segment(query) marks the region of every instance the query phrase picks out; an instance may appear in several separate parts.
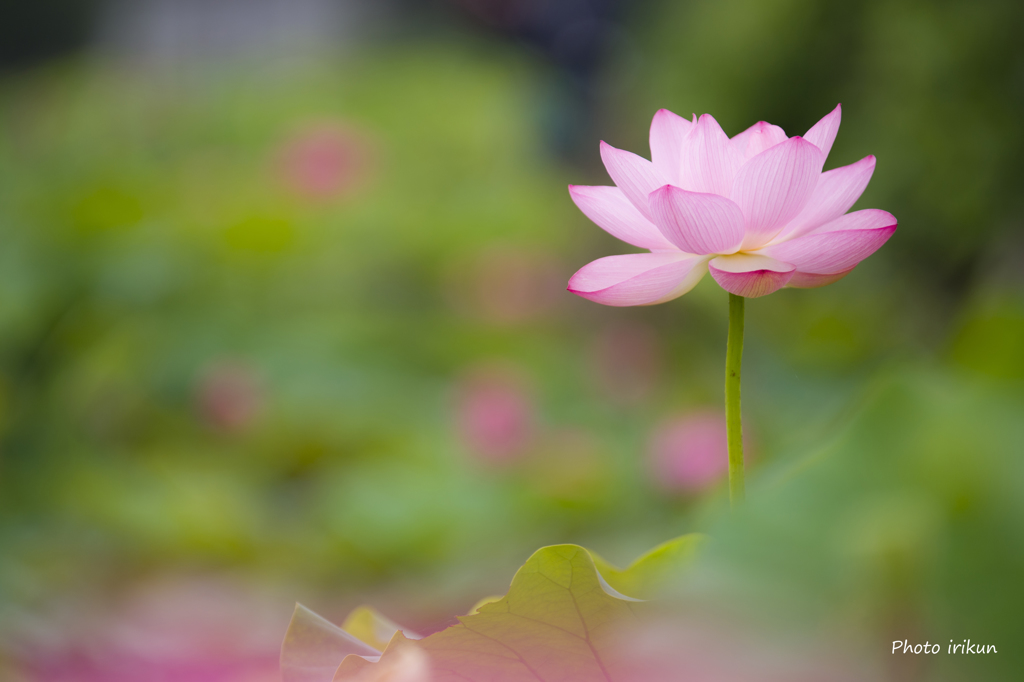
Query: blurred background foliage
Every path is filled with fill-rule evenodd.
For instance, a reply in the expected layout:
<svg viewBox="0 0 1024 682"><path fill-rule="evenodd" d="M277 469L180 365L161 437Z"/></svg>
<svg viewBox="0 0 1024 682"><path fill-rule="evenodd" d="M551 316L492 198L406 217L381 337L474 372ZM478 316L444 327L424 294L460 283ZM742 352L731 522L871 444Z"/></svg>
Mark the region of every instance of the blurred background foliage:
<svg viewBox="0 0 1024 682"><path fill-rule="evenodd" d="M86 594L109 604L131 586L179 574L240 576L350 606L372 590L396 618L431 627L505 585L515 567L538 545L576 541L620 562L675 534L710 529L723 539L705 567L811 602L803 622L858 623L882 639L866 648L880 654L894 637L987 638L1007 651L983 664L940 660L935 669L892 670L897 679L1003 679L1019 668L1024 564L1020 414L1024 397L1024 162L1024 6L1017 2L752 0L390 3L301 2L305 24L269 10L281 3L74 3L4 3L0 64L0 625L9 642L0 659L37 651L24 618ZM845 117L828 168L875 153L879 169L858 207L885 207L901 220L894 239L847 278L825 289L784 291L749 304L744 402L755 500L764 500L761 525L739 530L723 521L720 480L672 479L663 461L699 456L686 438L720 413L726 297L709 279L679 301L649 309L601 309L563 291L569 275L595 257L629 250L579 216L564 188L568 184L605 184L597 141L645 153L647 126L655 109L714 114L731 135L764 118L798 135L838 103ZM217 33L243 13L252 32ZM277 25L299 26L270 47Z"/></svg>

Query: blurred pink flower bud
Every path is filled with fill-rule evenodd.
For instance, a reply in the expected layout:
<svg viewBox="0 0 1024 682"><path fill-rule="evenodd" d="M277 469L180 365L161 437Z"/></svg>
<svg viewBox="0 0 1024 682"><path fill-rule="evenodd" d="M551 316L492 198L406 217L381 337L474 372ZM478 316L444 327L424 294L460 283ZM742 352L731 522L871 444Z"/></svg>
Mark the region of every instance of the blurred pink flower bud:
<svg viewBox="0 0 1024 682"><path fill-rule="evenodd" d="M204 372L199 382L197 398L200 412L205 421L217 428L229 432L240 432L248 428L261 411L264 400L263 392L258 377L250 367L237 361L215 363Z"/></svg>
<svg viewBox="0 0 1024 682"><path fill-rule="evenodd" d="M317 200L327 200L351 193L359 187L370 170L371 160L370 146L365 136L339 123L329 122L310 126L297 132L284 143L281 153L281 167L285 182L296 193L307 198Z"/></svg>
<svg viewBox="0 0 1024 682"><path fill-rule="evenodd" d="M711 486L727 473L728 467L726 424L723 414L712 411L699 411L667 419L656 427L650 442L649 453L651 469L657 485L669 491L695 492Z"/></svg>
<svg viewBox="0 0 1024 682"><path fill-rule="evenodd" d="M488 367L471 371L461 382L457 390L456 407L456 423L459 435L466 448L475 456L493 462L503 462L518 458L526 452L533 439L535 431L535 410L531 399L521 380L512 372L498 368Z"/></svg>
<svg viewBox="0 0 1024 682"><path fill-rule="evenodd" d="M597 336L591 349L591 362L595 379L601 392L615 403L626 405L640 403L650 395L655 387L662 365L660 341L655 330L648 325L640 323L612 325L602 330Z"/></svg>

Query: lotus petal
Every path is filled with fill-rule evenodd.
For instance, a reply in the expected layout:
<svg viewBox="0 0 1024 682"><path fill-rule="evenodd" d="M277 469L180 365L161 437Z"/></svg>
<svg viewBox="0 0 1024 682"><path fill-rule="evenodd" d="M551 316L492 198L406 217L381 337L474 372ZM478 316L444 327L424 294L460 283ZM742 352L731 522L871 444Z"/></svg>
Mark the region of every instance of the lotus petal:
<svg viewBox="0 0 1024 682"><path fill-rule="evenodd" d="M618 187L604 186L570 186L569 191L574 202L587 217L611 235L629 244L651 250L668 250L676 248L651 221L644 217L640 212Z"/></svg>
<svg viewBox="0 0 1024 682"><path fill-rule="evenodd" d="M725 290L736 295L751 298L759 297L772 293L786 285L796 270L794 266L763 255L741 253L717 257L709 263L709 269L712 276Z"/></svg>
<svg viewBox="0 0 1024 682"><path fill-rule="evenodd" d="M836 137L841 121L841 103L835 109L825 116L809 129L804 138L816 146L822 151L823 155L827 158Z"/></svg>
<svg viewBox="0 0 1024 682"><path fill-rule="evenodd" d="M839 217L848 211L860 197L870 180L876 165L876 158L872 155L854 163L822 173L807 205L801 211L777 236L776 240L792 238L806 233Z"/></svg>
<svg viewBox="0 0 1024 682"><path fill-rule="evenodd" d="M677 115L666 109L661 109L654 116L650 130L650 143L652 163L671 183L678 184L680 180L682 150L683 142L693 125L691 121Z"/></svg>
<svg viewBox="0 0 1024 682"><path fill-rule="evenodd" d="M674 251L643 254L632 254L609 256L592 262L580 269L570 280L568 290L587 299L607 305L616 306L646 305L663 302L679 296L693 288L706 271L707 257Z"/></svg>
<svg viewBox="0 0 1024 682"><path fill-rule="evenodd" d="M854 268L839 273L826 275L824 274L814 274L799 272L801 271L794 272L792 277L786 285L789 288L816 288L828 285L840 280L850 273Z"/></svg>
<svg viewBox="0 0 1024 682"><path fill-rule="evenodd" d="M744 216L738 205L726 198L713 194L690 192L671 185L666 185L651 194L649 200L655 223L663 235L682 251L695 254L718 254L735 252L744 238Z"/></svg>
<svg viewBox="0 0 1024 682"><path fill-rule="evenodd" d="M743 249L755 249L763 245L776 235L785 224L800 213L812 195L820 175L824 157L816 146L799 137L794 137L757 155L743 165L736 177L731 197L741 208L746 218L746 238L743 245Z"/></svg>
<svg viewBox="0 0 1024 682"><path fill-rule="evenodd" d="M642 214L650 221L651 217L647 201L648 196L653 190L666 184L668 180L651 162L633 153L615 148L602 141L600 146L602 159L608 173L617 186Z"/></svg>
<svg viewBox="0 0 1024 682"><path fill-rule="evenodd" d="M740 153L745 161L770 148L788 139L783 129L777 126L761 121L733 137L731 141L736 151Z"/></svg>
<svg viewBox="0 0 1024 682"><path fill-rule="evenodd" d="M727 197L732 189L736 174L742 162L742 157L734 148L716 120L710 114L703 114L691 129L683 143L680 188L695 192L716 194Z"/></svg>
<svg viewBox="0 0 1024 682"><path fill-rule="evenodd" d="M767 247L759 252L764 255L793 264L800 272L815 274L837 274L851 269L878 249L890 238L897 228L897 220L887 212L875 209L866 209L845 215L823 226L814 232Z"/></svg>

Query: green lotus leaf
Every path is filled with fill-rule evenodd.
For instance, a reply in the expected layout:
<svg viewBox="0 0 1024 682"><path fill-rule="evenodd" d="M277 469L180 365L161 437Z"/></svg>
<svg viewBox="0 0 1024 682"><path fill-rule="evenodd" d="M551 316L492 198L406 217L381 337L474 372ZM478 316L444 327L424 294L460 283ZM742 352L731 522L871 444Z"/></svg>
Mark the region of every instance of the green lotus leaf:
<svg viewBox="0 0 1024 682"><path fill-rule="evenodd" d="M369 679L417 660L410 650L425 654L433 682L509 682L547 680L614 680L620 677L614 649L621 631L637 622L643 600L633 595L655 596L660 583L689 564L702 537L690 535L666 542L621 571L577 545L558 545L538 549L516 573L506 596L482 603L455 625L417 641L398 629L382 652L365 642L375 641L394 624L362 606L346 620L346 629L336 627L299 605L282 648L282 677L284 682L335 682Z"/></svg>
<svg viewBox="0 0 1024 682"><path fill-rule="evenodd" d="M674 571L692 562L705 537L699 534L691 534L664 542L638 558L627 569L619 569L592 552L591 555L600 574L614 590L637 598L648 599L654 598L664 583L672 577Z"/></svg>

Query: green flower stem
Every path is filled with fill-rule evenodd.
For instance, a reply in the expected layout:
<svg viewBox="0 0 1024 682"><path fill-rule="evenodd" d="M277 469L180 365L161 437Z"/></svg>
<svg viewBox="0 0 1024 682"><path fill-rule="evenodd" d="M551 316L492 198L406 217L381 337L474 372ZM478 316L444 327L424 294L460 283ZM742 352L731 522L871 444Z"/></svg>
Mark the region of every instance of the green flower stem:
<svg viewBox="0 0 1024 682"><path fill-rule="evenodd" d="M725 392L729 474L730 505L735 509L742 503L745 493L743 448L741 418L741 370L743 346L745 298L729 293L729 326L727 348Z"/></svg>

